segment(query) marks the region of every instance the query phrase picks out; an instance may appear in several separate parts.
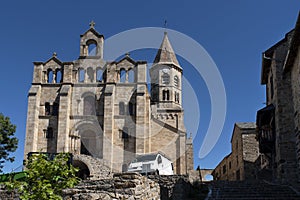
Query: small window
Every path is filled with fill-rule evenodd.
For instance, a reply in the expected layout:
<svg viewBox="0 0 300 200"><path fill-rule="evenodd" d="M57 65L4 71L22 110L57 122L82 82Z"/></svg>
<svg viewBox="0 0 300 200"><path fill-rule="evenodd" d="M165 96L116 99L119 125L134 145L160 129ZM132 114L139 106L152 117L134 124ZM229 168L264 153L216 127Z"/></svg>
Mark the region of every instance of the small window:
<svg viewBox="0 0 300 200"><path fill-rule="evenodd" d="M231 169L231 160L229 163L229 169Z"/></svg>
<svg viewBox="0 0 300 200"><path fill-rule="evenodd" d="M51 111L50 107L50 103L48 102L46 102L45 105L45 115L50 115Z"/></svg>
<svg viewBox="0 0 300 200"><path fill-rule="evenodd" d="M56 71L56 80L55 78L56 83L61 83L62 81L62 74L60 70L58 68Z"/></svg>
<svg viewBox="0 0 300 200"><path fill-rule="evenodd" d="M175 87L179 87L179 83L180 85L179 80L179 79L177 75L175 75L174 79L174 83Z"/></svg>
<svg viewBox="0 0 300 200"><path fill-rule="evenodd" d="M48 69L47 74L47 83L52 83L54 78L52 69Z"/></svg>
<svg viewBox="0 0 300 200"><path fill-rule="evenodd" d="M165 73L163 73L162 78L162 84L166 84L166 85L170 83L170 78L169 74Z"/></svg>
<svg viewBox="0 0 300 200"><path fill-rule="evenodd" d="M175 102L178 103L179 103L179 93L177 92L175 92Z"/></svg>
<svg viewBox="0 0 300 200"><path fill-rule="evenodd" d="M128 82L130 83L134 83L134 70L132 69L131 68L128 72Z"/></svg>
<svg viewBox="0 0 300 200"><path fill-rule="evenodd" d="M78 82L84 82L85 78L85 70L83 69L79 69L78 74Z"/></svg>
<svg viewBox="0 0 300 200"><path fill-rule="evenodd" d="M124 102L119 102L119 115L125 115L125 106Z"/></svg>
<svg viewBox="0 0 300 200"><path fill-rule="evenodd" d="M162 163L162 159L160 155L159 155L157 160L158 164L161 164Z"/></svg>
<svg viewBox="0 0 300 200"><path fill-rule="evenodd" d="M223 168L223 174L227 173L226 172L226 165L224 165Z"/></svg>
<svg viewBox="0 0 300 200"><path fill-rule="evenodd" d="M163 93L163 99L164 101L168 101L169 99L169 90L164 90Z"/></svg>
<svg viewBox="0 0 300 200"><path fill-rule="evenodd" d="M97 44L94 42L93 42L89 44L88 47L88 56L96 56L97 54Z"/></svg>
<svg viewBox="0 0 300 200"><path fill-rule="evenodd" d="M46 133L46 138L49 139L53 138L53 128L52 127L48 127Z"/></svg>
<svg viewBox="0 0 300 200"><path fill-rule="evenodd" d="M126 70L125 69L121 69L120 72L120 81L121 83L125 83L126 81Z"/></svg>

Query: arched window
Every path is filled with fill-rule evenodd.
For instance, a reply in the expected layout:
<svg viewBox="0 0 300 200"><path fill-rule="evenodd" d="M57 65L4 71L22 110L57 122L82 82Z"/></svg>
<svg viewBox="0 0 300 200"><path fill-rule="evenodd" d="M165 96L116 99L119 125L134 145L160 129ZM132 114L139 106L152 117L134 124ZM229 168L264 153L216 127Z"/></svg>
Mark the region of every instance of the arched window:
<svg viewBox="0 0 300 200"><path fill-rule="evenodd" d="M161 164L162 163L162 159L160 155L159 155L157 160L158 164Z"/></svg>
<svg viewBox="0 0 300 200"><path fill-rule="evenodd" d="M133 83L135 80L134 74L134 70L132 69L131 68L128 72L128 82Z"/></svg>
<svg viewBox="0 0 300 200"><path fill-rule="evenodd" d="M57 83L61 83L62 81L62 74L60 69L57 69L56 72L56 77L55 82Z"/></svg>
<svg viewBox="0 0 300 200"><path fill-rule="evenodd" d="M162 78L162 84L169 84L170 82L170 78L169 74L165 73L163 73Z"/></svg>
<svg viewBox="0 0 300 200"><path fill-rule="evenodd" d="M87 70L87 74L89 82L94 82L94 71L92 67L89 67Z"/></svg>
<svg viewBox="0 0 300 200"><path fill-rule="evenodd" d="M79 69L78 72L78 82L84 82L85 78L85 70L83 69Z"/></svg>
<svg viewBox="0 0 300 200"><path fill-rule="evenodd" d="M119 102L119 115L125 115L125 106L124 102Z"/></svg>
<svg viewBox="0 0 300 200"><path fill-rule="evenodd" d="M52 83L54 78L53 76L53 72L52 69L48 69L47 74L47 83Z"/></svg>
<svg viewBox="0 0 300 200"><path fill-rule="evenodd" d="M91 96L88 96L84 98L84 106L83 115L94 115L96 114L95 101L95 97Z"/></svg>
<svg viewBox="0 0 300 200"><path fill-rule="evenodd" d="M90 40L87 42L88 48L88 56L96 56L97 54L97 45L96 41L92 40Z"/></svg>
<svg viewBox="0 0 300 200"><path fill-rule="evenodd" d="M50 104L51 103L47 102L45 104L45 115L50 115L51 112L50 108Z"/></svg>
<svg viewBox="0 0 300 200"><path fill-rule="evenodd" d="M164 101L169 100L169 90L163 90L163 99Z"/></svg>
<svg viewBox="0 0 300 200"><path fill-rule="evenodd" d="M121 69L120 72L120 81L121 83L125 83L126 81L126 70L125 69Z"/></svg>
<svg viewBox="0 0 300 200"><path fill-rule="evenodd" d="M96 72L96 78L97 82L102 82L103 80L103 70L99 68L98 68Z"/></svg>
<svg viewBox="0 0 300 200"><path fill-rule="evenodd" d="M175 87L179 87L180 83L179 79L177 75L175 75L174 78L174 85Z"/></svg>

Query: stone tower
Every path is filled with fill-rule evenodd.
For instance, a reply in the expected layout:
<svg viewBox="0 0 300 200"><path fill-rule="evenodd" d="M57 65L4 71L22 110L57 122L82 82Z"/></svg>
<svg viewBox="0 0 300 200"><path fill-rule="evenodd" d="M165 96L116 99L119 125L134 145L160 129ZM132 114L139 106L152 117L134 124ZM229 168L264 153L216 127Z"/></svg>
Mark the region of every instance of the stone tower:
<svg viewBox="0 0 300 200"><path fill-rule="evenodd" d="M151 82L151 96L148 90L147 83L147 63L143 61L135 61L127 54L119 60L110 62L103 60L103 52L104 36L96 32L93 21L89 29L80 36L80 54L78 59L70 62L62 62L55 53L47 62L34 62L33 82L28 95L28 107L24 158L30 152L46 152L50 153L69 152L73 154L76 165L89 176L97 176L95 165L106 165L109 170L118 172L126 171L128 165L137 155L158 152L164 153L174 163L174 172L178 174L186 174L188 169L193 169L193 162L191 158L187 159L187 145L190 153L192 148L191 142L187 142L185 129L183 121L183 114L181 88L182 69L179 64L166 33L153 65L150 70Z"/></svg>

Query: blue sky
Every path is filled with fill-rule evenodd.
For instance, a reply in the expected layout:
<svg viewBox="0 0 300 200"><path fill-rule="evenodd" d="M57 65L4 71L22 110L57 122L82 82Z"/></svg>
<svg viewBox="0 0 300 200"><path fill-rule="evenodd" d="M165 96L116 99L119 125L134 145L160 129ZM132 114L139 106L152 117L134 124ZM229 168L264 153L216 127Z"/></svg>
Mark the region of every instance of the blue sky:
<svg viewBox="0 0 300 200"><path fill-rule="evenodd" d="M195 167L199 164L203 168L214 168L222 158L230 152L230 140L234 123L255 121L256 111L264 106L265 98L265 92L264 87L260 85L261 57L263 52L284 37L284 35L294 27L300 6L299 2L282 0L254 0L250 1L236 0L223 1L219 0L204 1L200 0L186 1L172 0L156 1L140 1L136 0L126 1L99 1L95 0L85 1L39 1L35 0L21 1L2 1L0 9L0 23L1 27L0 36L1 42L0 55L1 59L0 88L1 92L0 105L0 112L10 117L12 122L18 126L16 134L20 141L16 156L16 163L5 163L5 171L10 171L22 165L27 107L27 94L31 84L33 71L33 61L45 61L51 57L54 51L58 53L58 58L64 61L71 61L77 59L79 52L79 35L86 31L91 20L96 22L96 29L107 38L120 32L135 28L146 27L163 27L166 18L168 28L184 33L195 40L204 47L216 64L220 72L224 82L227 98L227 114L223 131L216 145L210 153L203 159L198 159L198 153L207 129L210 118L210 99L206 86L201 77L193 78L193 70L185 59L179 58L185 75L197 92L200 106L201 117L199 130L194 141L195 155ZM155 51L146 51L140 54L133 54L134 59L153 62ZM194 121L190 120L186 124L188 132ZM185 116L191 115L188 111L192 109L186 109Z"/></svg>

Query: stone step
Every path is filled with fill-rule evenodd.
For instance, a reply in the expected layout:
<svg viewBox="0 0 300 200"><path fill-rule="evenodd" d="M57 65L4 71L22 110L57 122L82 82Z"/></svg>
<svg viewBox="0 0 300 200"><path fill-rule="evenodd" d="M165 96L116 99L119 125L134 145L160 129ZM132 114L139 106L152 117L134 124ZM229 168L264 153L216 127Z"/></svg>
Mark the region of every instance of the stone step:
<svg viewBox="0 0 300 200"><path fill-rule="evenodd" d="M214 181L216 182L211 182L209 186L211 191L209 196L207 200L214 199L218 200L220 199L224 200L247 199L254 199L252 200L261 199L269 199L276 200L283 199L288 200L292 199L295 200L300 199L300 195L298 194L288 186L271 184L263 181L236 181L232 182L226 181Z"/></svg>

